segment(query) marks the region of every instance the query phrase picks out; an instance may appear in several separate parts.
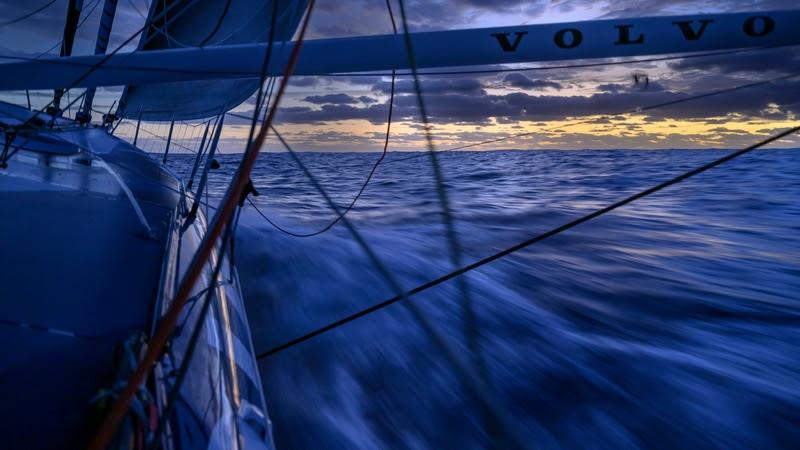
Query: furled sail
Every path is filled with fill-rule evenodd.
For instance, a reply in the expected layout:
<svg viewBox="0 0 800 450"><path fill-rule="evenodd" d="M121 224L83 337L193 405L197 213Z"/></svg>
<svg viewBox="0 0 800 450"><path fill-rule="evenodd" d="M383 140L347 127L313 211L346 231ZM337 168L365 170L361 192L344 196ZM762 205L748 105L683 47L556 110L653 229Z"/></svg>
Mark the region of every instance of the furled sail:
<svg viewBox="0 0 800 450"><path fill-rule="evenodd" d="M149 17L159 17L142 35L139 45L140 51L242 44L264 43L269 40L273 12L277 1L276 29L274 36L275 42L290 41L307 6L307 0L160 0L152 2ZM258 81L254 79L191 81L127 86L122 98L118 114L123 117L157 121L198 119L213 116L234 108L248 98L258 87ZM161 17L166 9L167 14Z"/></svg>

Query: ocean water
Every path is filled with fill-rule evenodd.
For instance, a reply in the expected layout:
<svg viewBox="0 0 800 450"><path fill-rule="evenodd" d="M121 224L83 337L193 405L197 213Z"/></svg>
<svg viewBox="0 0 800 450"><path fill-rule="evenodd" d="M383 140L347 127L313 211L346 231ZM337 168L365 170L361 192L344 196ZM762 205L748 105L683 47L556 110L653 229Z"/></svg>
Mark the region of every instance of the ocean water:
<svg viewBox="0 0 800 450"><path fill-rule="evenodd" d="M453 280L412 298L414 303L466 361L484 360L489 394L504 412L489 436L486 415L452 364L404 305L397 304L265 359L260 365L278 449L433 449L512 448L509 432L530 448L800 448L800 152L791 150L760 150L469 273L467 280L477 324L467 328L458 285ZM722 155L724 151L617 151L458 152L439 155L466 264ZM294 238L277 231L248 206L238 227L236 255L256 348L262 351L393 295L389 285L341 223L319 237ZM428 156L390 154L349 216L371 247L404 287L411 288L453 269ZM335 216L286 154L265 154L253 176L259 207L276 223L295 232L311 232L324 226ZM359 188L377 154L302 153L301 157L339 204L346 205ZM222 168L213 174L210 193L217 198L238 157L222 156ZM477 335L479 359L468 347L466 335ZM185 172L190 160L186 156L172 159L177 170Z"/></svg>

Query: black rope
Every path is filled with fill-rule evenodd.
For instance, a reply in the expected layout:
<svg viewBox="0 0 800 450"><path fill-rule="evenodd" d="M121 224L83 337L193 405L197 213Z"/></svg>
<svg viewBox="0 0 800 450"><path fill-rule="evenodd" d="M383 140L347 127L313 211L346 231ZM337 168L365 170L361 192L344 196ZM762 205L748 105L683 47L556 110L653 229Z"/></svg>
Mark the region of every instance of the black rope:
<svg viewBox="0 0 800 450"><path fill-rule="evenodd" d="M505 409L499 405L494 396L489 395L489 390L483 378L474 373L451 346L447 340L413 302L404 302L403 304L421 327L431 338L450 362L457 369L456 373L475 396L486 410L490 411L493 416L500 418L506 416ZM362 250L376 269L399 298L407 298L401 284L348 218L343 216L342 222L357 244ZM338 214L339 208L319 182L302 161L299 156L283 138L273 126L272 131L318 192L325 200L330 208ZM517 432L513 433L511 418L501 421L509 432L507 436L515 442L514 448L525 448Z"/></svg>
<svg viewBox="0 0 800 450"><path fill-rule="evenodd" d="M141 12L138 7L134 4L133 0L127 0L127 2L136 12L139 16L145 19L147 19L146 18L145 14Z"/></svg>
<svg viewBox="0 0 800 450"><path fill-rule="evenodd" d="M200 333L204 326L206 316L210 308L213 289L209 289L206 293L196 326L192 332L187 349L175 382L169 396L168 402L164 411L160 417L155 435L156 437L160 434L174 407L180 388L188 371L188 367L197 344ZM235 234L242 208L241 201L233 221L228 223L225 233L222 239L223 244L211 277L212 283L215 283L220 273L226 250L230 252L231 258L234 258L234 242ZM255 125L258 119L259 99L261 99L267 68L271 57L274 40L274 33L277 11L277 1L274 3L269 41L262 66L262 70L257 97L256 109L252 119L252 124L248 141L248 148L252 145L252 141ZM203 181L198 190L198 197L186 222L191 223L200 200ZM211 150L208 157L208 161L203 177L207 176L215 146ZM214 130L216 135L223 125L223 115L219 115L217 123L218 130ZM155 438L152 444L157 447L161 443ZM233 278L233 268L231 263L231 278Z"/></svg>
<svg viewBox="0 0 800 450"><path fill-rule="evenodd" d="M209 42L212 37L219 31L225 18L226 18L230 8L231 4L231 0L226 0L222 14L219 16L216 24L212 31L201 41L198 47L202 47ZM274 0L273 3L277 6L277 0ZM274 22L274 11L273 13L273 24Z"/></svg>
<svg viewBox="0 0 800 450"><path fill-rule="evenodd" d="M247 149L251 146L254 137L263 100L264 92L264 84L267 77L267 72L273 49L278 11L278 0L273 0L273 3L267 49L262 64L259 80L259 87L256 96L256 101L251 121L247 142ZM270 87L269 91L270 96L272 91Z"/></svg>
<svg viewBox="0 0 800 450"><path fill-rule="evenodd" d="M392 74L387 125L382 153L373 165L365 180L357 193L346 208L336 215L334 219L322 228L316 231L305 233L294 232L279 225L272 220L257 206L253 200L248 197L247 199L249 203L264 220L279 231L290 236L298 238L304 238L317 236L326 232L336 225L346 215L351 211L366 189L378 167L386 157L391 133L394 100L395 94L395 72L393 69ZM387 6L395 34L397 33L397 29L389 0L386 1Z"/></svg>
<svg viewBox="0 0 800 450"><path fill-rule="evenodd" d="M731 153L725 156L682 174L600 209L538 235L532 237L496 253L429 281L399 295L386 300L277 346L258 354L256 359L262 359L275 354L360 318L380 310L400 301L439 285L449 280L481 267L518 251L541 241L559 234L628 204L639 199L650 195L680 182L768 144L800 131L800 125L770 137L746 148Z"/></svg>
<svg viewBox="0 0 800 450"><path fill-rule="evenodd" d="M435 149L415 56L407 20L404 0L398 0L402 24L406 52L413 79L413 84L423 128L428 154L433 171L437 194L442 212L442 219L445 229L451 263L454 267L462 266L462 252L460 240L458 236L440 163ZM480 329L474 307L467 277L458 277L457 288L460 295L460 306L466 343L473 363L482 382L487 387L489 395L495 396L490 387L488 371L480 347ZM492 448L499 448L502 440L511 440L505 444L513 444L516 439L501 432L505 424L500 423L500 418L482 402L479 393L478 403L482 420Z"/></svg>
<svg viewBox="0 0 800 450"><path fill-rule="evenodd" d="M8 20L3 22L0 22L0 26L6 26L14 24L25 20L39 13L54 4L57 0L51 0L40 7L13 19Z"/></svg>
<svg viewBox="0 0 800 450"><path fill-rule="evenodd" d="M350 212L362 195L372 178L378 167L385 158L387 154L392 122L396 80L394 69L392 72L391 87L387 125L382 153L378 159L373 165L368 175L357 193L346 208L324 227L314 232L304 233L294 232L281 226L269 218L256 204L252 199L247 198L248 202L265 221L279 231L292 237L303 238L316 236L328 231L340 221L346 215ZM397 34L397 29L391 5L390 0L386 0L386 4L394 34ZM239 117L244 117L234 113L230 114Z"/></svg>
<svg viewBox="0 0 800 450"><path fill-rule="evenodd" d="M78 25L77 28L78 29L89 19L99 4L101 0L95 0L93 4ZM42 52L35 57L30 60L36 60L49 53L62 45L64 39L61 39L46 51ZM0 58L4 58L4 56L0 56Z"/></svg>
<svg viewBox="0 0 800 450"><path fill-rule="evenodd" d="M196 174L198 170L203 156L205 155L206 145L207 141L210 145L210 140L208 140L210 125L212 120L210 118L206 123L205 130L202 139L198 148L196 154L195 160L186 186L189 191L192 191L193 184ZM215 134L213 131L211 135Z"/></svg>

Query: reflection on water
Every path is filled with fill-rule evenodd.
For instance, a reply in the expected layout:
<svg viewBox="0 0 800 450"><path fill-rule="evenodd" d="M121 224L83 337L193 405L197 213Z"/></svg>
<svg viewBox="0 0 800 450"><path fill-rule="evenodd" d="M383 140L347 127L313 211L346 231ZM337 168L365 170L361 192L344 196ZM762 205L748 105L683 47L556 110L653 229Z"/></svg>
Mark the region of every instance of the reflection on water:
<svg viewBox="0 0 800 450"><path fill-rule="evenodd" d="M629 448L652 447L719 448L798 447L800 441L800 159L795 152L764 149L471 273L469 280L479 321L480 345L487 364L491 388L512 424L536 448ZM396 305L262 361L261 370L279 448L483 448L490 445L479 409L446 359L403 307ZM446 153L441 157L467 261L477 259L721 155L719 151L544 152ZM239 229L237 254L257 350L263 350L392 295L385 282L341 225L317 238L297 239L278 233L248 208ZM393 154L378 171L351 218L406 288L452 270L427 157L392 163L405 155ZM325 225L333 216L286 155L266 154L253 178L262 195L256 201L277 223L296 231L312 231ZM301 155L341 205L349 203L376 154L305 154ZM466 356L463 322L455 283L450 282L414 298L427 316ZM233 170L235 158L227 156L211 188L218 196L224 176Z"/></svg>

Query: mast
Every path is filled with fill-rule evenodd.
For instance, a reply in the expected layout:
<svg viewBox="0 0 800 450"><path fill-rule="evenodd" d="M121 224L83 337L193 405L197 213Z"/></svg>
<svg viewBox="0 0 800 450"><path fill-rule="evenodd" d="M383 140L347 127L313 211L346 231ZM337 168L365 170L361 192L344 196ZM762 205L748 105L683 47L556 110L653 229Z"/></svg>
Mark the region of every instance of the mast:
<svg viewBox="0 0 800 450"><path fill-rule="evenodd" d="M118 0L105 0L101 19L98 30L94 55L104 55L107 49L115 16ZM89 88L86 92L82 109L75 118L81 123L89 123L91 120L91 110L95 93L95 88Z"/></svg>
<svg viewBox="0 0 800 450"><path fill-rule="evenodd" d="M76 32L83 5L83 0L69 0L66 19L60 51L60 57L66 57L71 56ZM49 112L56 114L60 114L60 105L61 99L64 93L64 89L56 89L54 93L54 100L52 110Z"/></svg>

